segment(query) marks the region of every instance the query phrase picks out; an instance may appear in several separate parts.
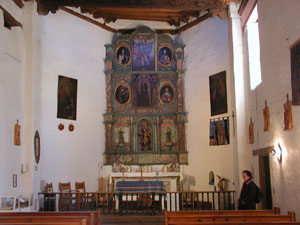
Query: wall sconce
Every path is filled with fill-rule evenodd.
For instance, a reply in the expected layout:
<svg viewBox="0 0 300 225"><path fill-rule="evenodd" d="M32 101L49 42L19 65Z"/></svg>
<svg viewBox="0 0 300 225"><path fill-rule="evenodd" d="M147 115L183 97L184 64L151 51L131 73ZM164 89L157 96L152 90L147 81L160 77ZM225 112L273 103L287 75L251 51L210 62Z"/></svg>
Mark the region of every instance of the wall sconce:
<svg viewBox="0 0 300 225"><path fill-rule="evenodd" d="M281 162L282 160L282 149L280 143L276 144L278 145L275 145L274 149L272 149L272 154L276 159L277 157L278 162Z"/></svg>

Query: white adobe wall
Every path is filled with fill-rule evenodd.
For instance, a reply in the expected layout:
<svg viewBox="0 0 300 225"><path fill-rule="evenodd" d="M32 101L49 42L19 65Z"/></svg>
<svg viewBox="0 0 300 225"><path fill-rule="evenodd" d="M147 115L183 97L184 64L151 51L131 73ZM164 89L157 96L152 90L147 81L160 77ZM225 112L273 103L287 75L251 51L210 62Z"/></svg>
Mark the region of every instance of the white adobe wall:
<svg viewBox="0 0 300 225"><path fill-rule="evenodd" d="M23 97L24 89L22 48L22 32L20 27L14 27L10 30L4 27L3 13L0 9L0 119L0 195L21 195L22 186L21 165L24 152L24 99ZM21 11L13 1L4 0L6 1L1 1L1 5L7 9L14 17L20 21L21 15ZM19 125L21 125L21 145L19 146L14 145L14 125L18 119L19 121ZM17 174L17 187L13 189L12 180L13 174Z"/></svg>
<svg viewBox="0 0 300 225"><path fill-rule="evenodd" d="M231 116L232 109L231 100L232 96L230 91L233 87L231 83L230 57L228 47L228 21L217 18L211 18L188 30L181 34L181 38L185 46L185 78L184 82L185 88L185 104L188 115L187 131L186 134L189 165L184 167L183 173L195 178L195 182L191 189L196 190L214 190L213 186L208 185L209 172L213 171L215 175L215 186L218 181L217 174L229 180L228 185L229 189L233 190L234 173L233 148L234 139L232 119L230 118L230 145L209 146L209 123L212 118ZM226 70L227 88L228 113L212 117L210 112L209 76L220 72Z"/></svg>
<svg viewBox="0 0 300 225"><path fill-rule="evenodd" d="M258 1L259 27L260 33L261 55L262 83L254 91L250 91L248 102L249 102L248 112L250 116L256 114L254 123L256 127L255 132L256 144L250 145L251 149L258 149L273 145L280 141L281 145L284 149L282 162L280 165L274 157L270 157L271 176L271 180L273 200L273 205L280 207L282 212L295 211L298 219L300 218L300 194L299 190L300 184L299 178L300 174L299 157L300 159L300 141L299 137L300 127L300 106L292 106L294 130L288 131L284 131L284 114L283 105L286 101L286 94L288 93L291 101L292 94L291 85L291 70L290 51L289 47L300 38L300 17L299 13L300 7L300 2L297 0L288 0L284 1L272 0L267 1ZM262 112L265 100L267 100L270 111L271 128L269 132L263 132L263 116ZM257 163L257 157L254 157L254 164Z"/></svg>
<svg viewBox="0 0 300 225"><path fill-rule="evenodd" d="M41 141L41 159L37 169L40 171L40 180L44 180L47 182L53 182L54 190L57 191L59 182L71 182L72 189L75 189L75 181L85 181L87 191L98 191L98 163L102 162L102 155L105 141L104 136L103 114L106 107L104 64L105 52L104 44L111 43L112 34L94 25L73 16L63 11L59 10L55 15L50 13L46 16L37 16L40 23L40 34L38 42L40 42L39 62L40 66L40 92L38 96L35 100L40 113L36 115L39 122ZM78 80L77 103L77 120L73 121L60 119L56 118L57 112L57 95L58 75L74 78ZM58 130L58 123L63 123L66 128L62 131ZM75 126L75 130L71 133L68 129L70 122Z"/></svg>

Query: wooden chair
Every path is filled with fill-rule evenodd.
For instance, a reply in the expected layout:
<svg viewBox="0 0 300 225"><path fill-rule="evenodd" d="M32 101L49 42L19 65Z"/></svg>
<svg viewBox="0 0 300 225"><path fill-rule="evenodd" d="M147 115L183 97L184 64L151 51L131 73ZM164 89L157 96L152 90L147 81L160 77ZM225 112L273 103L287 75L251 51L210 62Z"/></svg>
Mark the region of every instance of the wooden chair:
<svg viewBox="0 0 300 225"><path fill-rule="evenodd" d="M59 202L59 209L60 211L69 210L71 209L72 203L71 185L70 182L66 183L61 183L60 181L59 186L60 195Z"/></svg>
<svg viewBox="0 0 300 225"><path fill-rule="evenodd" d="M46 193L50 193L49 194L45 194L44 197L44 210L47 211L55 211L56 196L57 195L53 194L53 187L52 182L50 183L46 183L45 190Z"/></svg>
<svg viewBox="0 0 300 225"><path fill-rule="evenodd" d="M91 206L92 203L93 205L93 196L86 193L85 183L84 181L82 182L75 182L75 189L77 193L77 200L76 198L77 204L77 208L80 209L87 209L87 206Z"/></svg>

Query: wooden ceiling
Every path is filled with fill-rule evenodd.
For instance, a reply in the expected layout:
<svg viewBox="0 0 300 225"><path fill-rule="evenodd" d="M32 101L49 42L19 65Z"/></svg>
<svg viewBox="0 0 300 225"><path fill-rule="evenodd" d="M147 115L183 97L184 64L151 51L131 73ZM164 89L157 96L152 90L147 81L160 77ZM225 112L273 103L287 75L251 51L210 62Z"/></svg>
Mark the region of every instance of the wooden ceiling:
<svg viewBox="0 0 300 225"><path fill-rule="evenodd" d="M231 2L240 2L240 0L36 0L37 4L37 10L40 15L47 15L49 12L54 13L60 9L93 23L100 23L96 20L101 19L105 22L101 23L103 28L109 28L109 24L121 19L165 22L176 29L168 33L179 33L200 22L212 16L218 16L222 18L227 18L228 4ZM80 13L73 10L72 7L80 8ZM113 28L109 30L115 32ZM23 0L27 2L31 0Z"/></svg>

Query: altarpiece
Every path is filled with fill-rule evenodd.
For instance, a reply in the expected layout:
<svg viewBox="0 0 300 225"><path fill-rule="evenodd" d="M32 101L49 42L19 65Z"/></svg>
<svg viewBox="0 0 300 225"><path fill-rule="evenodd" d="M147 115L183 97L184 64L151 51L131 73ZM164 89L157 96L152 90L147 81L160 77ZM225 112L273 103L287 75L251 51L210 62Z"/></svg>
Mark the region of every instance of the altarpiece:
<svg viewBox="0 0 300 225"><path fill-rule="evenodd" d="M111 44L106 45L105 71L106 79L106 113L104 114L105 134L106 141L105 145L104 160L105 165L113 165L114 163L130 165L161 165L173 163L187 164L188 162L185 139L185 128L187 114L184 110L183 85L184 71L183 65L184 59L184 45L174 42L170 36L165 34L158 34L147 27L140 27L130 34L121 34L114 38Z"/></svg>

